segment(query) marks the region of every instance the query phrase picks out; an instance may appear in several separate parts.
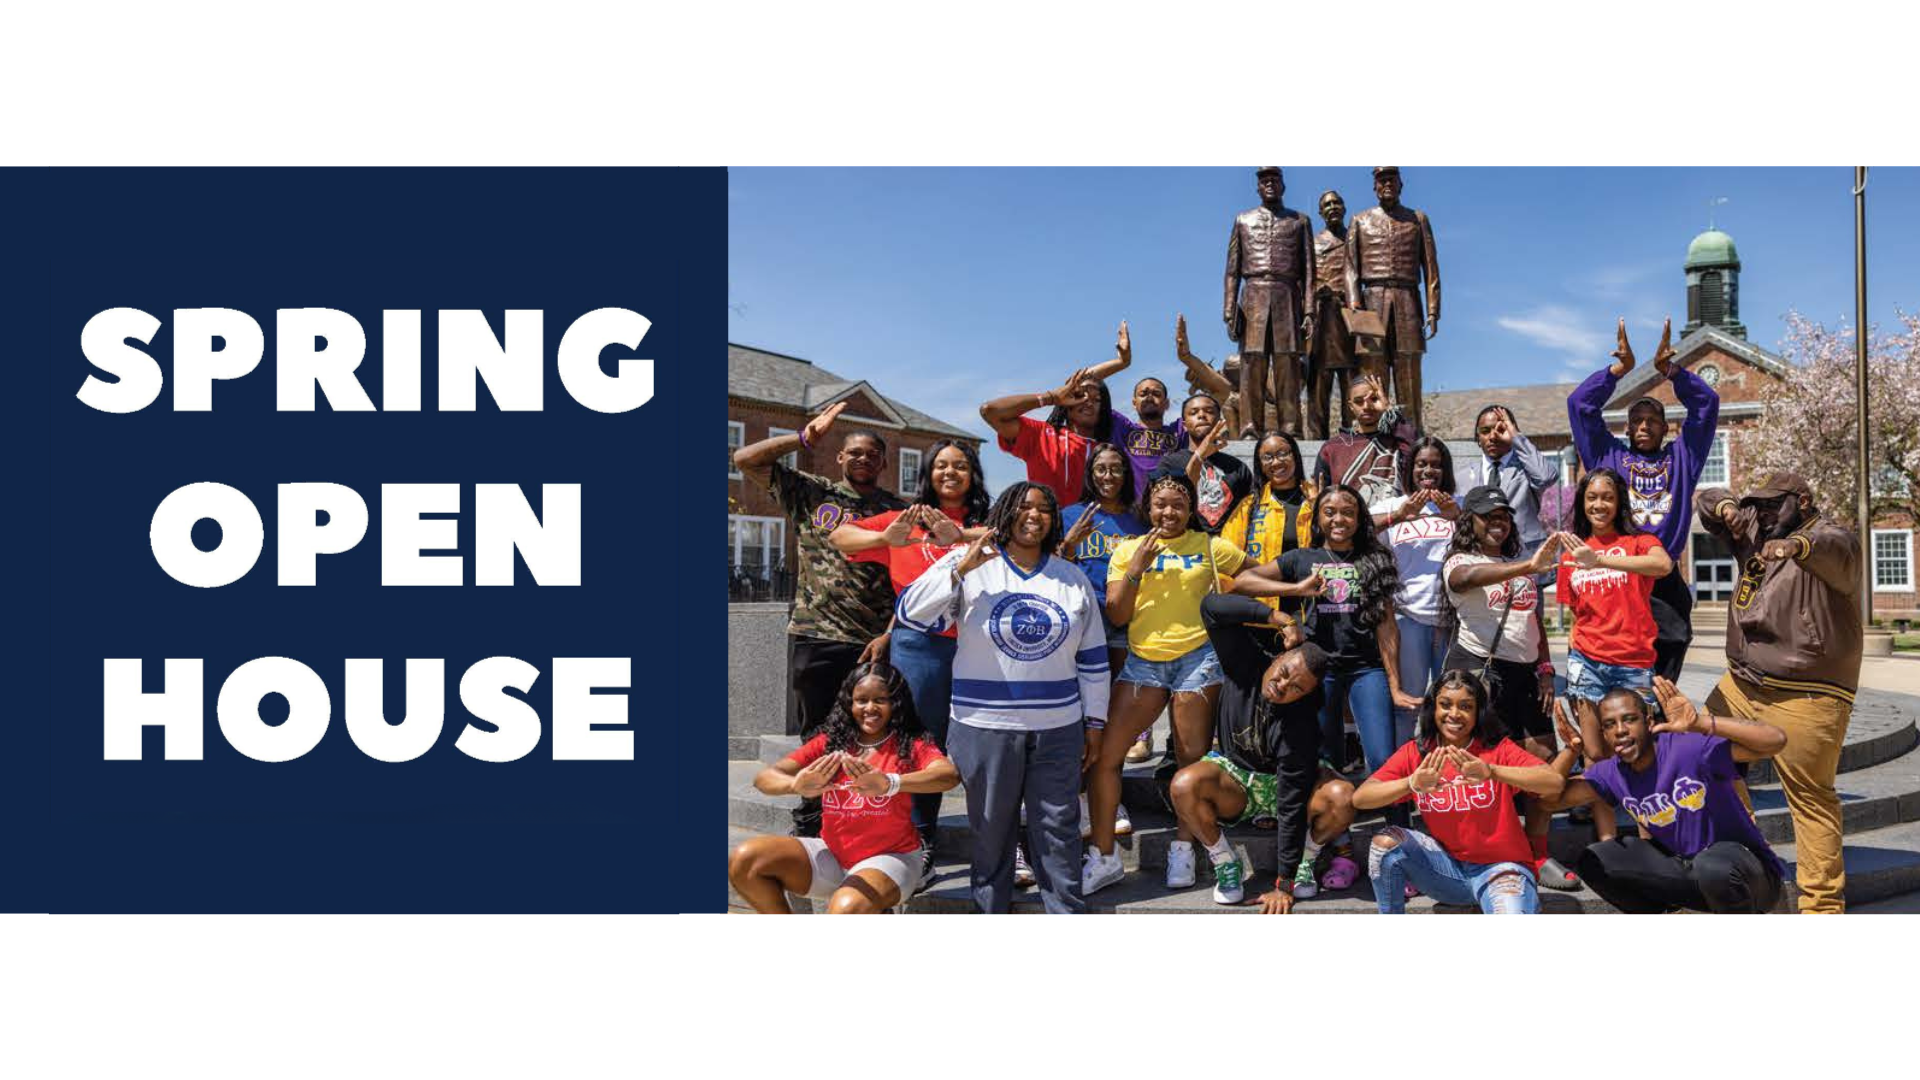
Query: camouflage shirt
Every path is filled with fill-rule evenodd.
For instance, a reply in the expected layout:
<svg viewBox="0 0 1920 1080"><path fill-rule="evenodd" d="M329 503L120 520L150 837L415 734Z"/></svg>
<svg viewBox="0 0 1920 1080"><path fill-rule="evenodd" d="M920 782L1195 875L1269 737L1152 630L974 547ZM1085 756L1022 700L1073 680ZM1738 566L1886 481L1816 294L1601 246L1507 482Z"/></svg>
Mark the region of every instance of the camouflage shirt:
<svg viewBox="0 0 1920 1080"><path fill-rule="evenodd" d="M837 525L885 512L904 509L907 502L882 488L861 497L850 485L789 468L776 460L771 466L768 487L794 525L799 562L795 600L787 633L863 645L885 631L891 617L894 598L885 563L852 563L829 543L828 536Z"/></svg>

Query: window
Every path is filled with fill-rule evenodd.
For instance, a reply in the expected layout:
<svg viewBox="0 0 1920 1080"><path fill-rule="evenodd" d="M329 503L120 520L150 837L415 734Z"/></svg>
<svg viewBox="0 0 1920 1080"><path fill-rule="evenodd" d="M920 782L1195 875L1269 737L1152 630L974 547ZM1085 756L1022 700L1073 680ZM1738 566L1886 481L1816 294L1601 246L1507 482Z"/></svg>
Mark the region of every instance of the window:
<svg viewBox="0 0 1920 1080"><path fill-rule="evenodd" d="M1909 529L1895 530L1873 530L1872 536L1873 580L1875 592L1913 592L1912 533Z"/></svg>
<svg viewBox="0 0 1920 1080"><path fill-rule="evenodd" d="M728 459L727 466L729 479L739 479L743 476L734 466L733 455L744 443L744 424L736 421L728 421Z"/></svg>
<svg viewBox="0 0 1920 1080"><path fill-rule="evenodd" d="M798 469L797 450L784 455L779 459L788 469ZM769 438L797 434L796 429L790 429L771 427L769 431Z"/></svg>
<svg viewBox="0 0 1920 1080"><path fill-rule="evenodd" d="M1560 459L1560 484L1572 486L1577 484L1578 459L1577 453L1573 447L1569 446L1559 451Z"/></svg>
<svg viewBox="0 0 1920 1080"><path fill-rule="evenodd" d="M899 455L899 494L910 499L917 494L921 483L920 473L922 458L922 450L908 448L902 448Z"/></svg>
<svg viewBox="0 0 1920 1080"><path fill-rule="evenodd" d="M1701 485L1719 486L1729 483L1728 432L1720 431L1715 434L1713 443L1701 473L1699 481Z"/></svg>
<svg viewBox="0 0 1920 1080"><path fill-rule="evenodd" d="M730 568L735 574L743 574L761 581L769 580L774 571L784 569L784 533L786 522L783 518L730 515L728 520Z"/></svg>

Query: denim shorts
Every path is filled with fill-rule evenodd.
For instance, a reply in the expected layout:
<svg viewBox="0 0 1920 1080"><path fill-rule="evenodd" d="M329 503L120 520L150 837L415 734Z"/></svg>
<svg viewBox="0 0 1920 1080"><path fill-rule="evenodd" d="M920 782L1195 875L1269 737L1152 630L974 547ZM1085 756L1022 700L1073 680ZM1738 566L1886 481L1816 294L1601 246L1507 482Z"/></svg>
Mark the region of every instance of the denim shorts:
<svg viewBox="0 0 1920 1080"><path fill-rule="evenodd" d="M1129 652L1119 679L1139 686L1164 689L1174 692L1201 692L1224 681L1222 669L1211 644L1205 644L1171 661L1151 661Z"/></svg>
<svg viewBox="0 0 1920 1080"><path fill-rule="evenodd" d="M1598 662L1588 658L1576 650L1568 648L1566 690L1569 697L1596 702L1616 687L1634 690L1644 699L1651 700L1652 672L1651 668L1636 668Z"/></svg>

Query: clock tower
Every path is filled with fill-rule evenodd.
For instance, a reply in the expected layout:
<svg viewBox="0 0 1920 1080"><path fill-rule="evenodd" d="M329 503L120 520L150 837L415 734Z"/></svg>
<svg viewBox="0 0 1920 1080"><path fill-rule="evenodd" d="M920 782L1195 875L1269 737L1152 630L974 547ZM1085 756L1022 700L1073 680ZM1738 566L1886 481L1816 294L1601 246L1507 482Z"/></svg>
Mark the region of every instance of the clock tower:
<svg viewBox="0 0 1920 1080"><path fill-rule="evenodd" d="M1738 279L1741 265L1732 237L1723 231L1711 227L1694 238L1689 247L1685 264L1688 321L1681 332L1688 335L1706 325L1743 340L1747 337L1746 328L1739 321Z"/></svg>

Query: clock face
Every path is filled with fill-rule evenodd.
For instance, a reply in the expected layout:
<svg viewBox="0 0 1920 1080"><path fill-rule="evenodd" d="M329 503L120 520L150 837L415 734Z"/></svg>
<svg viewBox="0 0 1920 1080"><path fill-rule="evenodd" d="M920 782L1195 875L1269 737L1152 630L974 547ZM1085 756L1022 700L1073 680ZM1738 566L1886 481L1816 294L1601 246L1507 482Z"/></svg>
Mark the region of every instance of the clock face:
<svg viewBox="0 0 1920 1080"><path fill-rule="evenodd" d="M1720 380L1721 372L1717 365L1709 363L1701 367L1696 374L1710 387L1717 387Z"/></svg>

